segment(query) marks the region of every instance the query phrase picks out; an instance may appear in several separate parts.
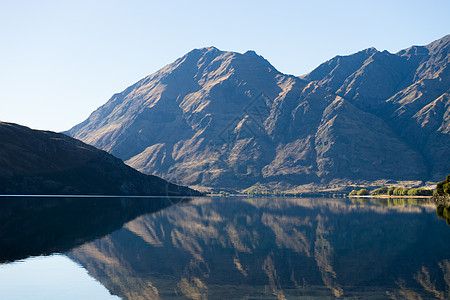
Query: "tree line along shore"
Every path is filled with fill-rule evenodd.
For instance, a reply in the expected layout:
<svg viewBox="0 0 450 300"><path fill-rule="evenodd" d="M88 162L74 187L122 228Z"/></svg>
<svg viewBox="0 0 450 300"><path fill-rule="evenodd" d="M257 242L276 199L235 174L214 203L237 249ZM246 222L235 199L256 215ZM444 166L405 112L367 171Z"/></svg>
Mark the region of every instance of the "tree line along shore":
<svg viewBox="0 0 450 300"><path fill-rule="evenodd" d="M352 190L349 194L349 196L369 196L385 198L386 197L422 197L431 198L435 200L435 202L450 202L450 173L446 178L446 179L438 183L435 190L431 189L417 188L393 187L381 187L374 190L370 192L370 191L364 188L357 190Z"/></svg>

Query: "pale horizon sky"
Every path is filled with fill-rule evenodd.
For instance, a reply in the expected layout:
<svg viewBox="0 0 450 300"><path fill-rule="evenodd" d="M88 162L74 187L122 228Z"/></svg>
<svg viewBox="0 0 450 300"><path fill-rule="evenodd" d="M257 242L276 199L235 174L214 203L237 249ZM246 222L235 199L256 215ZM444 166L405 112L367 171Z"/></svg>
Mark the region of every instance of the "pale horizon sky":
<svg viewBox="0 0 450 300"><path fill-rule="evenodd" d="M223 2L201 1L117 1L111 0L89 1L41 0L8 1L0 0L0 81L2 85L0 100L0 121L12 122L38 129L64 131L81 122L115 93L120 92L142 78L153 73L195 48L214 46L222 50L244 52L251 49L263 56L281 72L300 76L311 71L321 63L337 55L346 55L371 47L394 53L413 45L425 45L450 33L450 0L414 1L346 1L230 1Z"/></svg>

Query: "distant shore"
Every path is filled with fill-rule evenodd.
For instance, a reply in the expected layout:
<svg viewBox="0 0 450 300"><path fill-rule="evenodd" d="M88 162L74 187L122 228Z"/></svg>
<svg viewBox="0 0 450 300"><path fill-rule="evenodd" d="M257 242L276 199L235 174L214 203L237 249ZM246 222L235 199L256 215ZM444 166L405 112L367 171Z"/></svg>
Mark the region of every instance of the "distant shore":
<svg viewBox="0 0 450 300"><path fill-rule="evenodd" d="M368 198L419 198L426 199L430 199L434 196L416 196L406 195L402 196L392 195L350 195L347 197L351 198L355 197L357 198L361 197Z"/></svg>
<svg viewBox="0 0 450 300"><path fill-rule="evenodd" d="M399 198L414 199L418 199L429 200L431 204L432 203L439 205L450 205L450 197L429 196L406 196L386 195L359 195L361 196L355 195L350 195L347 197L352 198L373 198L390 199Z"/></svg>

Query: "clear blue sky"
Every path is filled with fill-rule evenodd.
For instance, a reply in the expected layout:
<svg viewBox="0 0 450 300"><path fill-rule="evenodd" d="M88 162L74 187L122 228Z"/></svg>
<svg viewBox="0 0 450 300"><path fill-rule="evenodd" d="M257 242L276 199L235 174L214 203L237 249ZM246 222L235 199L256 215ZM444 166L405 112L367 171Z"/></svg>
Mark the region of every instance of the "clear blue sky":
<svg viewBox="0 0 450 300"><path fill-rule="evenodd" d="M114 93L119 92L140 79L156 71L194 48L215 46L222 50L242 52L252 49L267 59L281 72L297 75L303 75L333 56L350 54L369 47L396 52L411 45L424 45L450 33L450 0L413 1L384 1L338 0L322 1L151 1L77 0L73 1L55 0L12 1L0 0L0 81L1 85L0 102L0 120L19 123L33 128L63 131L84 120L95 109L106 102Z"/></svg>

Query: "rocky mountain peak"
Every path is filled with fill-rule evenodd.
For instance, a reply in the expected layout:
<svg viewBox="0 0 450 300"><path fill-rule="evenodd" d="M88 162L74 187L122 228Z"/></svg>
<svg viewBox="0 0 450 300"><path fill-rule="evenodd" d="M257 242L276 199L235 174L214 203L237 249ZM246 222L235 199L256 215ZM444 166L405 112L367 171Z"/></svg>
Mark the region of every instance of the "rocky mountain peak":
<svg viewBox="0 0 450 300"><path fill-rule="evenodd" d="M448 35L442 39L425 46L414 46L394 54L369 48L351 55L334 57L300 78L280 73L265 59L251 50L244 53L222 51L213 47L196 49L113 97L81 124L74 127L68 133L73 136L116 155L138 170L190 185L245 188L257 185L296 186L313 182L360 180L426 180L443 177L450 171L450 162L443 157L450 152L450 137L441 128L448 128L448 88L450 84L448 62Z"/></svg>

